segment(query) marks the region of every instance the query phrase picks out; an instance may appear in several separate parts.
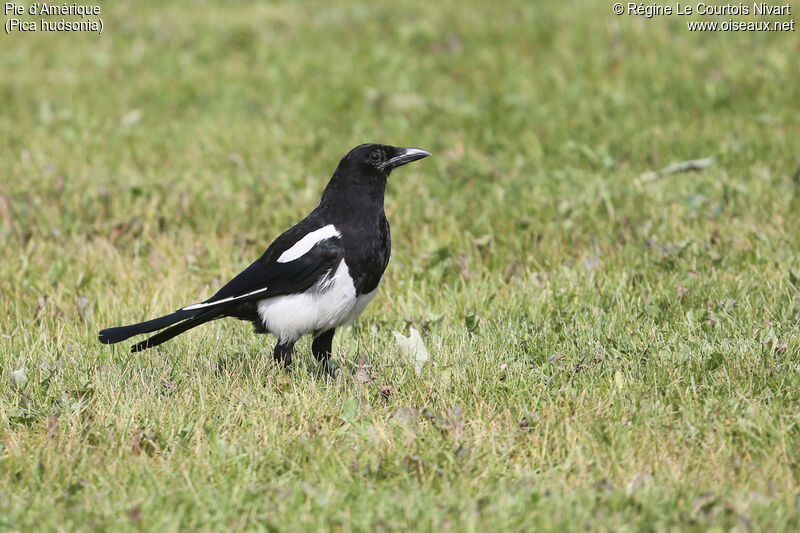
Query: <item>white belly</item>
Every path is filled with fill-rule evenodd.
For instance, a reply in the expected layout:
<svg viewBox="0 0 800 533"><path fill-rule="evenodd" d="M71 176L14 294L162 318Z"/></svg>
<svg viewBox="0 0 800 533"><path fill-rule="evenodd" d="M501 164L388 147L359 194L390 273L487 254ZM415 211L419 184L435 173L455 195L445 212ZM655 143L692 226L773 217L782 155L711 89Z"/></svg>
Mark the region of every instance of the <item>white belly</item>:
<svg viewBox="0 0 800 533"><path fill-rule="evenodd" d="M315 285L303 293L276 297L263 300L258 303L258 311L266 329L275 335L282 341L294 342L303 335L322 332L332 328L348 325L354 321L363 311L376 292L377 288L369 293L356 296L355 288L346 263L342 260L334 272L323 283Z"/></svg>

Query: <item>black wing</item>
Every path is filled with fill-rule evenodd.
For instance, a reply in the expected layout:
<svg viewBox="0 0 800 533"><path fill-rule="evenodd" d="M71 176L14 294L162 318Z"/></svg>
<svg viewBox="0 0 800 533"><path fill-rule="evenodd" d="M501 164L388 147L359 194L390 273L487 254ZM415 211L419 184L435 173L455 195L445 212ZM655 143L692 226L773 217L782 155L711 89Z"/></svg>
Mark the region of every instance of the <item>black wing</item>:
<svg viewBox="0 0 800 533"><path fill-rule="evenodd" d="M311 287L335 268L345 255L339 238L330 238L318 243L302 256L292 261L265 263L264 257L256 261L230 281L209 299L201 303L183 308L184 310L205 309L231 304L238 304L243 302L302 292Z"/></svg>

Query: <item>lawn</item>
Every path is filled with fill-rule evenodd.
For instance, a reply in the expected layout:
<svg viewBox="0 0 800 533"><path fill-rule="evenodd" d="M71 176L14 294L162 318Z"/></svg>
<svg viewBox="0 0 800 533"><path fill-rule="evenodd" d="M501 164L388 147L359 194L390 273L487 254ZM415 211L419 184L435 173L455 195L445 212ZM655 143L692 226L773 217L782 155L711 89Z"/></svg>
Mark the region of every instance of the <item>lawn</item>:
<svg viewBox="0 0 800 533"><path fill-rule="evenodd" d="M171 531L186 530L353 531L694 530L787 531L800 529L800 45L799 33L689 32L683 16L615 16L604 2L444 2L139 2L102 4L103 33L0 33L0 529L11 531ZM393 239L392 259L377 296L355 327L338 333L333 348L343 375L333 382L312 361L308 339L299 343L291 373L272 365L273 338L253 335L249 324L219 320L139 355L97 342L97 330L158 316L205 298L259 255L270 241L313 209L340 156L362 141L424 147L435 155L392 173L385 202ZM421 368L399 354L393 331L406 334L418 329L431 357ZM700 170L653 175L648 172L707 156L714 162ZM720 17L691 20L791 20L794 15L776 18Z"/></svg>

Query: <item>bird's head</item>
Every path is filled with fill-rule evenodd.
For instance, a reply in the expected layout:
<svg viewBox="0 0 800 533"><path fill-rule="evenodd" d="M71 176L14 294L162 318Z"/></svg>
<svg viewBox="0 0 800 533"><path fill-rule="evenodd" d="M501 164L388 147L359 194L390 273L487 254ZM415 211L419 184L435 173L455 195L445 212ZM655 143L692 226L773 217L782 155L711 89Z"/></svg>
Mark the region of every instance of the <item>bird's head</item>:
<svg viewBox="0 0 800 533"><path fill-rule="evenodd" d="M338 205L364 206L373 201L383 204L383 198L388 176L394 168L430 156L430 152L417 148L409 148L370 143L360 145L354 148L340 160L339 164L321 197L321 205Z"/></svg>
<svg viewBox="0 0 800 533"><path fill-rule="evenodd" d="M411 162L430 156L431 154L425 150L411 147L397 147L386 145L370 143L357 146L342 158L337 169L337 173L343 172L355 177L366 177L385 180L393 169Z"/></svg>

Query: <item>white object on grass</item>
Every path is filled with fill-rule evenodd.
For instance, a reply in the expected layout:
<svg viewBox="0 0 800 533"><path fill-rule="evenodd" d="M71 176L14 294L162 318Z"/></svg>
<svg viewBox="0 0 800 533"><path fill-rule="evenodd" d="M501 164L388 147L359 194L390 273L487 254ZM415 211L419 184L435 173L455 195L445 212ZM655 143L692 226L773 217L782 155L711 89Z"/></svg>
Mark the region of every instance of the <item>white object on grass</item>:
<svg viewBox="0 0 800 533"><path fill-rule="evenodd" d="M429 354L418 331L411 326L409 338L396 331L393 331L397 344L400 355L404 357L410 357L414 362L415 373L418 375L420 374L424 365L429 360Z"/></svg>

